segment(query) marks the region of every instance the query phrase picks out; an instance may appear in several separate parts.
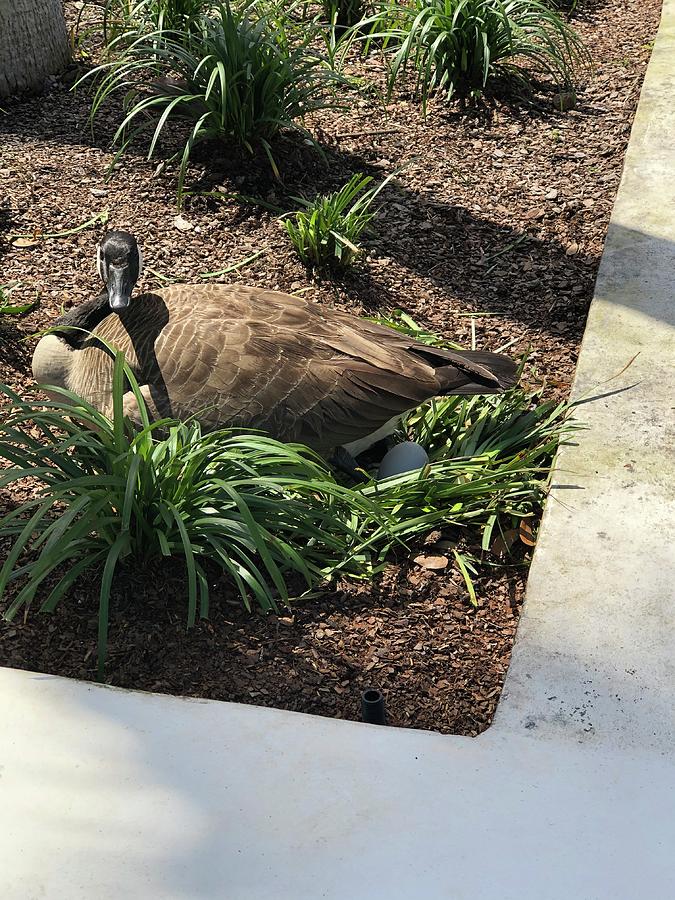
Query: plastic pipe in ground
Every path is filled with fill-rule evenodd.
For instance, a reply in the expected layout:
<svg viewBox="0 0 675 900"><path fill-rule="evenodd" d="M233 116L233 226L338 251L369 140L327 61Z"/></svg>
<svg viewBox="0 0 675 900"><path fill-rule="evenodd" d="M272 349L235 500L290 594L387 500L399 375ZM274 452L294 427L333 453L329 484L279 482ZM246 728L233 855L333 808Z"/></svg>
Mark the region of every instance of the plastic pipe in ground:
<svg viewBox="0 0 675 900"><path fill-rule="evenodd" d="M370 724L386 725L386 718L384 697L380 691L375 689L368 689L363 691L361 696L362 714L363 721Z"/></svg>

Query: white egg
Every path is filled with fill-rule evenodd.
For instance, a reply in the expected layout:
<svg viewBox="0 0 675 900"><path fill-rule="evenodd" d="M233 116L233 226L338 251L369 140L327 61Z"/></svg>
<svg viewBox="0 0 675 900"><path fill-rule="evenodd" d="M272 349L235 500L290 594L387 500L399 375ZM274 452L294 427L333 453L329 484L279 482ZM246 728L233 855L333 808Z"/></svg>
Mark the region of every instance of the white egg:
<svg viewBox="0 0 675 900"><path fill-rule="evenodd" d="M430 461L425 449L420 445L411 441L398 444L387 452L381 462L378 473L378 478L382 479L420 469Z"/></svg>

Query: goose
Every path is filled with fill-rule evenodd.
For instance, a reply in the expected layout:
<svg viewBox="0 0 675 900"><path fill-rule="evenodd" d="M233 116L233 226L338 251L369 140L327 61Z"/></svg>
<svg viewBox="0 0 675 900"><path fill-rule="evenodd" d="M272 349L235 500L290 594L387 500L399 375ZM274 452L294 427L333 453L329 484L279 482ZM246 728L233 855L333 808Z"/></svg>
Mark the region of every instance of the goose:
<svg viewBox="0 0 675 900"><path fill-rule="evenodd" d="M108 231L97 248L97 270L106 288L100 295L73 308L54 322L71 328L43 336L36 346L31 367L37 383L67 388L111 417L113 358L97 337L123 352L136 377L151 419L196 417L204 428L237 427L259 429L280 441L303 443L328 459L337 450L354 457L394 430L402 414L437 396L499 393L515 384L518 365L505 355L480 351L457 351L428 346L402 333L300 297L266 289L235 284L179 284L131 296L144 266L142 253L135 238L126 231ZM139 408L131 390L124 395L124 414L140 425Z"/></svg>

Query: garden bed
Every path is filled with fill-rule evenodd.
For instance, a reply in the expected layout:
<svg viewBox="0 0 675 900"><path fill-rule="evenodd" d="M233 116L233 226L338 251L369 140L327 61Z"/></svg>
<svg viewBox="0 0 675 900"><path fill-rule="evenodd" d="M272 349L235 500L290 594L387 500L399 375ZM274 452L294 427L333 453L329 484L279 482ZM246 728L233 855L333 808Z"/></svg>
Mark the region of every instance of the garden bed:
<svg viewBox="0 0 675 900"><path fill-rule="evenodd" d="M530 348L528 380L546 380L549 395L567 396L643 74L658 22L659 2L583 3L574 21L593 54L597 69L573 111L556 112L546 92L527 104L498 100L487 109L465 112L432 104L425 122L412 99L394 99L387 115L363 97L351 112L321 114L315 128L327 152L327 166L309 147L283 141L277 159L290 195L337 188L356 170L382 177L406 163L396 182L385 190L376 239L363 266L339 280L312 280L292 252L274 215L240 202L193 198L181 215L189 227L177 228L173 179L140 156L126 155L110 182L104 181L110 137L119 120L100 119L93 144L86 133L87 94L68 94L59 81L47 96L8 106L0 118L0 170L8 199L0 207L0 283L21 282L11 297L24 303L39 297L39 309L25 318L0 322L0 379L21 392L30 391L30 346L21 339L53 319L60 306L80 302L97 289L93 263L94 230L89 229L21 249L8 245L9 233L68 231L109 208L111 226L130 228L144 243L147 266L156 273L186 281L265 251L230 278L285 291L309 290L316 299L367 315L402 307L423 324L462 344L520 354ZM212 591L211 618L185 633L183 569L123 574L113 596L107 675L111 684L269 705L348 718L358 718L358 691L369 684L385 691L391 723L473 735L489 725L507 668L524 586L525 566L515 565L477 579L478 607L469 605L461 575L451 570L428 570L408 559L393 562L375 585L346 584L279 617L248 615L222 585ZM97 585L82 579L67 602L51 616L31 615L27 623L0 624L0 664L89 678L95 671ZM232 157L195 164L193 174L203 168L202 188L259 197L277 206L279 189L264 160ZM435 553L443 535L433 535L423 552ZM5 492L0 499L9 505L18 498ZM151 271L142 286L153 287Z"/></svg>

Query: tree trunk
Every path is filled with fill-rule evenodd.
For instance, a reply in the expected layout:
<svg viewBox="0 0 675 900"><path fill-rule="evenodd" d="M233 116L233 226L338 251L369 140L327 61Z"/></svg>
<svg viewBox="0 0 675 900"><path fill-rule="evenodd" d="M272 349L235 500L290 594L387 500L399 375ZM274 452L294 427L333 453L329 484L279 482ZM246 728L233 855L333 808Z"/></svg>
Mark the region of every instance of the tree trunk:
<svg viewBox="0 0 675 900"><path fill-rule="evenodd" d="M13 95L25 91L42 89L47 75L61 71L70 58L70 44L66 27L61 0L0 0L0 97Z"/></svg>

